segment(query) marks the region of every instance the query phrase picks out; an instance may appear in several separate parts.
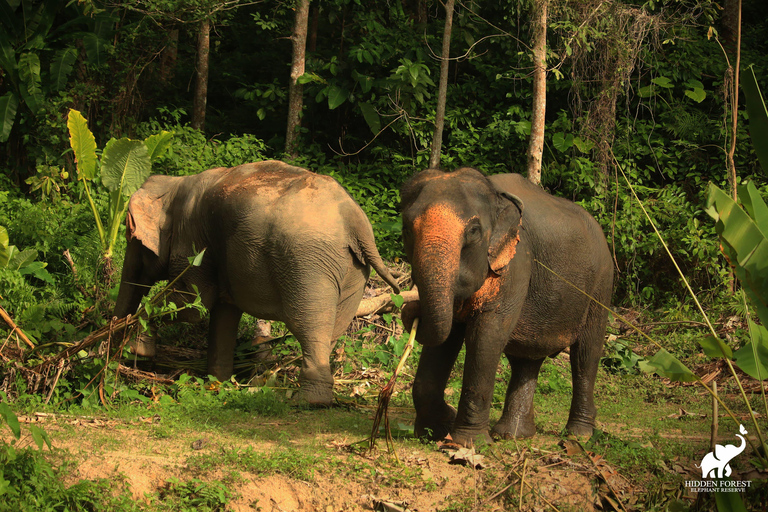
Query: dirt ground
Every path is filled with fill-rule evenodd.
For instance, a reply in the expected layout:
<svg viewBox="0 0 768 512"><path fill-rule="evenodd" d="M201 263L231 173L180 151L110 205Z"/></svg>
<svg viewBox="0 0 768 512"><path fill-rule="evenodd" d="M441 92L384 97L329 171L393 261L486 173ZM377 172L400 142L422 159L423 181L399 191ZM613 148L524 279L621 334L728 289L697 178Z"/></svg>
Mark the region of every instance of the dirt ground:
<svg viewBox="0 0 768 512"><path fill-rule="evenodd" d="M554 510L619 510L618 500L632 511L645 491L631 475L623 475L595 453L583 453L581 444L544 433L531 442L503 442L483 452L481 460L447 445L440 449L434 445L395 439L398 462L388 453L382 440L374 454L349 448L351 444L365 438L364 430L372 423L372 412L337 410L300 411L286 418L253 418L244 436L243 425L234 425L232 431L173 429L171 435L156 436L156 430L164 420L158 416L126 420L39 414L19 417L23 424L36 423L50 434L56 452L75 462L66 478L73 483L81 479L106 478L123 484L136 500L149 503L166 489L170 479L224 482L233 495L227 510L242 511L312 511L335 512L362 510L406 511L461 510L506 510L510 508L535 511ZM249 449L267 456L287 447L302 453L313 453L315 466L311 480L284 474L235 469L214 462L227 451ZM308 434L305 427L307 422L361 424L360 430L321 428ZM693 475L696 470L690 461L675 469ZM204 468L190 462L195 457L213 461Z"/></svg>

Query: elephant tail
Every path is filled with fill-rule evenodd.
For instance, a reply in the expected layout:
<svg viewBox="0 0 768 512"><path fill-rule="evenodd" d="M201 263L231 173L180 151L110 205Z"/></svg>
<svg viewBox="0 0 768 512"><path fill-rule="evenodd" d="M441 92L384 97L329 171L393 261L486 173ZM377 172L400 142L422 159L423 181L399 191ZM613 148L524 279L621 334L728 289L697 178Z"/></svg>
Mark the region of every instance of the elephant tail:
<svg viewBox="0 0 768 512"><path fill-rule="evenodd" d="M396 280L391 274L380 255L374 241L373 232L366 217L365 217L367 228L360 233L353 229L352 239L350 244L350 248L353 253L362 263L371 265L385 282L390 285L396 294L400 294L400 289Z"/></svg>

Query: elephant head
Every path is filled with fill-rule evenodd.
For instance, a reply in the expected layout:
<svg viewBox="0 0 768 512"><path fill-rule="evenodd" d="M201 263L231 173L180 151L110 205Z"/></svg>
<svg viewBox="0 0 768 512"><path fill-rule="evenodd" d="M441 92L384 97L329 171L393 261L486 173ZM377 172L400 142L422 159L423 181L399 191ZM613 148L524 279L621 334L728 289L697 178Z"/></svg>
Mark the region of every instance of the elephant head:
<svg viewBox="0 0 768 512"><path fill-rule="evenodd" d="M513 195L496 190L487 178L474 169L462 168L452 172L430 169L418 173L401 188L403 236L406 253L412 265L412 274L420 296L419 306L420 325L417 337L422 344L429 346L438 345L445 341L451 331L455 316L465 314L468 304L472 303L476 307L485 300L492 299L495 279L506 271L509 263L514 256L523 212L522 200Z"/></svg>
<svg viewBox="0 0 768 512"><path fill-rule="evenodd" d="M120 318L135 312L146 289L157 281L168 278L168 265L170 253L172 229L171 208L172 201L181 178L156 175L150 177L140 189L133 194L129 202L126 220L126 236L127 240L126 257L124 262L120 288L114 314Z"/></svg>

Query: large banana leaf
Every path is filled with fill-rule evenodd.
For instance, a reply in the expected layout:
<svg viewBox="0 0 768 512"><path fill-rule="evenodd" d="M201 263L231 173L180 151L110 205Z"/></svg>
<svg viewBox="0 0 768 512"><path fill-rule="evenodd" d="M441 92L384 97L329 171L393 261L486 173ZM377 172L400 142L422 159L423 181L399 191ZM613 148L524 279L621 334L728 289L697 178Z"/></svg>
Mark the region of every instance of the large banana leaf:
<svg viewBox="0 0 768 512"><path fill-rule="evenodd" d="M19 77L21 84L19 89L26 104L33 113L37 113L43 105L44 99L41 84L41 66L39 56L35 53L24 53L19 57L18 68Z"/></svg>
<svg viewBox="0 0 768 512"><path fill-rule="evenodd" d="M105 146L102 157L101 176L102 182L110 192L120 191L122 196L128 197L139 188L149 176L151 171L151 163L147 145L142 141L125 138L117 140L112 138Z"/></svg>
<svg viewBox="0 0 768 512"><path fill-rule="evenodd" d="M95 178L96 174L96 143L92 132L88 129L87 122L80 112L75 110L70 110L68 117L67 125L70 135L70 144L74 152L77 169L80 177L86 180L91 180Z"/></svg>
<svg viewBox="0 0 768 512"><path fill-rule="evenodd" d="M71 72L77 59L78 53L75 48L66 48L56 53L50 67L50 87L55 91L63 89L66 85Z"/></svg>
<svg viewBox="0 0 768 512"><path fill-rule="evenodd" d="M18 99L11 91L0 97L0 142L7 142L14 124L16 114L18 107Z"/></svg>
<svg viewBox="0 0 768 512"><path fill-rule="evenodd" d="M768 226L765 222L768 208L754 187L742 187L742 196L747 202L749 211L755 212L761 223L760 227L749 214L735 203L731 197L714 185L710 185L707 211L716 221L716 231L720 237L722 250L734 269L735 273L747 295L756 309L759 317L764 325L768 325L768 240L765 235L768 231Z"/></svg>
<svg viewBox="0 0 768 512"><path fill-rule="evenodd" d="M768 111L765 104L755 76L753 67L751 65L746 71L742 73L743 81L743 87L747 101L747 110L749 117L749 130L753 145L763 170L768 174Z"/></svg>

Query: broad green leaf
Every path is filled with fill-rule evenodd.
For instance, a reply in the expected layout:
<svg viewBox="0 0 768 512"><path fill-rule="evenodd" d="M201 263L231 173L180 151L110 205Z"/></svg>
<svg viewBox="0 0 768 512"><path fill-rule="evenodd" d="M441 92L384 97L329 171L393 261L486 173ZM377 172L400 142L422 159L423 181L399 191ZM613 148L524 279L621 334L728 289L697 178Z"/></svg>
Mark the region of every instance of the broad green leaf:
<svg viewBox="0 0 768 512"><path fill-rule="evenodd" d="M78 53L75 48L66 48L57 52L50 66L50 82L51 88L55 91L62 90L66 85L71 72L77 59Z"/></svg>
<svg viewBox="0 0 768 512"><path fill-rule="evenodd" d="M11 257L11 253L9 243L9 238L7 230L4 226L0 226L0 268L6 267Z"/></svg>
<svg viewBox="0 0 768 512"><path fill-rule="evenodd" d="M152 163L164 154L170 146L173 132L163 131L161 133L150 136L144 141L147 147L150 160Z"/></svg>
<svg viewBox="0 0 768 512"><path fill-rule="evenodd" d="M565 152L572 147L574 138L573 134L565 134L560 132L553 134L553 144L556 149L561 152Z"/></svg>
<svg viewBox="0 0 768 512"><path fill-rule="evenodd" d="M336 85L331 85L328 94L328 103L329 109L333 110L345 102L349 95L349 92L345 89Z"/></svg>
<svg viewBox="0 0 768 512"><path fill-rule="evenodd" d="M579 137L574 137L573 143L577 148L580 152L585 154L591 151L594 146L594 142L589 140L585 140Z"/></svg>
<svg viewBox="0 0 768 512"><path fill-rule="evenodd" d="M698 90L698 89L686 90L685 89L684 94L691 99L700 104L706 97L706 93L703 88Z"/></svg>
<svg viewBox="0 0 768 512"><path fill-rule="evenodd" d="M105 42L96 34L92 32L88 32L83 35L83 44L85 48L88 61L91 64L99 65L103 63L106 56Z"/></svg>
<svg viewBox="0 0 768 512"><path fill-rule="evenodd" d="M638 90L638 96L642 98L647 98L652 96L656 94L656 91L654 85L651 85L642 87Z"/></svg>
<svg viewBox="0 0 768 512"><path fill-rule="evenodd" d="M19 90L28 107L33 113L37 113L42 107L44 100L41 84L41 78L40 76L41 66L39 58L36 53L27 52L22 54L19 58L18 69L21 85Z"/></svg>
<svg viewBox="0 0 768 512"><path fill-rule="evenodd" d="M729 359L733 359L733 353L730 347L721 340L712 335L710 335L697 341L707 356L712 358L721 357L725 357Z"/></svg>
<svg viewBox="0 0 768 512"><path fill-rule="evenodd" d="M21 434L19 421L17 417L6 403L0 403L0 414L5 420L12 432L15 438L19 439Z"/></svg>
<svg viewBox="0 0 768 512"><path fill-rule="evenodd" d="M12 83L16 84L18 81L17 67L16 54L12 44L8 38L8 33L4 30L0 30L0 66L6 73L6 75Z"/></svg>
<svg viewBox="0 0 768 512"><path fill-rule="evenodd" d="M86 180L91 180L95 178L96 174L96 146L95 139L91 131L88 129L87 122L80 112L75 110L70 110L67 123L70 136L70 144L74 151L76 166L79 174L79 178Z"/></svg>
<svg viewBox="0 0 768 512"><path fill-rule="evenodd" d="M661 376L666 377L673 381L691 382L697 380L697 376L681 362L670 353L664 349L660 349L656 354L646 361L640 361L639 366L645 371L650 372L654 372Z"/></svg>
<svg viewBox="0 0 768 512"><path fill-rule="evenodd" d="M15 118L18 107L18 99L11 91L0 97L0 143L7 141L9 137L15 121Z"/></svg>
<svg viewBox="0 0 768 512"><path fill-rule="evenodd" d="M768 239L746 212L735 203L731 197L711 183L706 211L717 221L715 227L721 242L721 248L731 264L742 286L756 309L761 321L768 322Z"/></svg>
<svg viewBox="0 0 768 512"><path fill-rule="evenodd" d="M746 71L742 73L742 85L746 98L747 110L749 117L749 132L754 148L764 172L768 173L768 111L765 104L755 76L753 66L750 66Z"/></svg>
<svg viewBox="0 0 768 512"><path fill-rule="evenodd" d="M753 220L764 237L768 237L768 207L762 198L754 183L750 181L746 186L738 186L738 196L748 214Z"/></svg>
<svg viewBox="0 0 768 512"><path fill-rule="evenodd" d="M38 427L34 425L30 425L30 431L32 435L34 441L38 448L38 449L42 450L45 444L47 445L50 451L52 448L52 444L49 436L45 430Z"/></svg>
<svg viewBox="0 0 768 512"><path fill-rule="evenodd" d="M670 79L666 77L662 76L660 76L651 80L652 83L659 86L659 87L666 88L672 88L674 85Z"/></svg>
<svg viewBox="0 0 768 512"><path fill-rule="evenodd" d="M768 380L768 331L764 326L756 324L750 320L749 323L750 341L734 353L734 360L739 368L753 378L758 379L758 371L761 380Z"/></svg>
<svg viewBox="0 0 768 512"><path fill-rule="evenodd" d="M143 141L133 140L126 138L122 138L118 140L112 138L105 146L102 157L102 167L101 171L102 183L112 192L119 190L123 197L128 197L141 187L151 173L151 164L147 146Z"/></svg>
<svg viewBox="0 0 768 512"><path fill-rule="evenodd" d="M364 118L369 127L374 134L378 134L381 129L380 117L374 107L370 103L364 102L366 103L360 103L359 105Z"/></svg>
<svg viewBox="0 0 768 512"><path fill-rule="evenodd" d="M8 263L8 267L16 270L20 270L26 266L30 264L36 260L38 254L36 250L31 248L28 248L22 251L19 251L12 255Z"/></svg>
<svg viewBox="0 0 768 512"><path fill-rule="evenodd" d="M19 273L22 275L31 275L49 284L54 285L55 281L49 272L45 268L47 263L38 261L34 261L28 263L19 269Z"/></svg>
<svg viewBox="0 0 768 512"><path fill-rule="evenodd" d="M404 302L404 298L399 294L390 294L391 299L393 303L397 308L401 308L403 306Z"/></svg>
<svg viewBox="0 0 768 512"><path fill-rule="evenodd" d="M742 493L736 492L730 492L720 491L714 493L715 501L718 512L747 512L747 510L743 500Z"/></svg>

